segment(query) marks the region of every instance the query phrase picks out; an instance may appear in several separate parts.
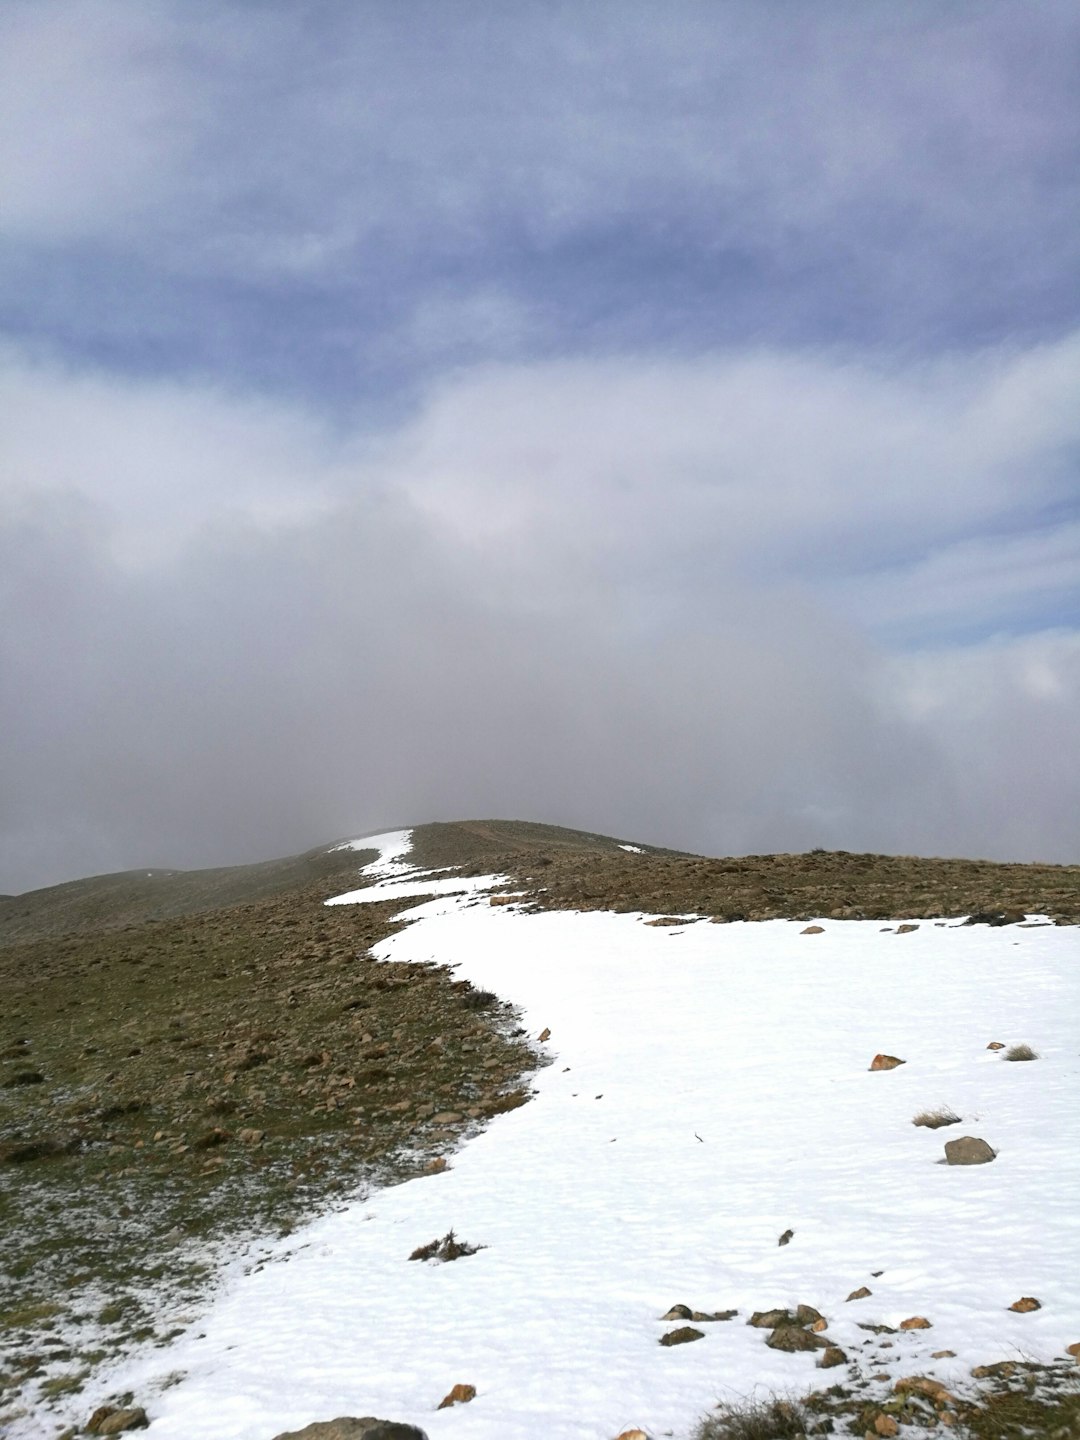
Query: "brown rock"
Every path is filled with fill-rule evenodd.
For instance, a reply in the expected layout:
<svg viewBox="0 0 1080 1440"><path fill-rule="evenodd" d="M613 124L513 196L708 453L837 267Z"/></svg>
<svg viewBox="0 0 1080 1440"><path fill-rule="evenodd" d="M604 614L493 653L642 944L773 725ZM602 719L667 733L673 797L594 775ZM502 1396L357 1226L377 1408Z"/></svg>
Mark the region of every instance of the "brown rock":
<svg viewBox="0 0 1080 1440"><path fill-rule="evenodd" d="M804 1304L799 1304L796 1309L795 1314L796 1323L805 1326L816 1326L818 1322L823 1322L824 1318L814 1307Z"/></svg>
<svg viewBox="0 0 1080 1440"><path fill-rule="evenodd" d="M824 933L824 927L817 925L808 925L799 933L805 935L814 935Z"/></svg>
<svg viewBox="0 0 1080 1440"><path fill-rule="evenodd" d="M988 1043L986 1048L989 1050L1000 1050L1006 1048L1005 1042L993 1041Z"/></svg>
<svg viewBox="0 0 1080 1440"><path fill-rule="evenodd" d="M897 1423L891 1416L884 1414L878 1414L874 1421L873 1428L876 1435L884 1437L892 1437L898 1434L899 1427Z"/></svg>
<svg viewBox="0 0 1080 1440"><path fill-rule="evenodd" d="M448 1163L446 1157L440 1156L431 1160L425 1167L425 1173L430 1174L436 1174L441 1173L447 1169Z"/></svg>
<svg viewBox="0 0 1080 1440"><path fill-rule="evenodd" d="M953 1397L944 1385L933 1377L915 1376L909 1376L897 1380L894 1386L894 1391L898 1394L921 1394L936 1402L940 1399L947 1401L952 1401Z"/></svg>
<svg viewBox="0 0 1080 1440"><path fill-rule="evenodd" d="M1066 1353L1072 1356L1080 1363L1080 1342L1074 1342L1065 1347Z"/></svg>
<svg viewBox="0 0 1080 1440"><path fill-rule="evenodd" d="M620 1433L614 1440L649 1440L647 1433L639 1428L633 1428Z"/></svg>
<svg viewBox="0 0 1080 1440"><path fill-rule="evenodd" d="M144 1409L140 1407L134 1407L114 1411L100 1422L95 1433L104 1436L119 1434L124 1432L148 1427L149 1422Z"/></svg>
<svg viewBox="0 0 1080 1440"><path fill-rule="evenodd" d="M871 1072L891 1070L907 1062L897 1057L878 1052L873 1059L869 1068Z"/></svg>
<svg viewBox="0 0 1080 1440"><path fill-rule="evenodd" d="M903 1331L932 1328L931 1322L923 1316L914 1316L900 1322L899 1329Z"/></svg>
<svg viewBox="0 0 1080 1440"><path fill-rule="evenodd" d="M671 1307L667 1313L660 1318L664 1321L673 1321L679 1319L690 1320L694 1316L689 1306L679 1303Z"/></svg>
<svg viewBox="0 0 1080 1440"><path fill-rule="evenodd" d="M970 1372L971 1376L978 1379L987 1378L1007 1378L1013 1375L1016 1369L1016 1362L1007 1360L973 1367Z"/></svg>
<svg viewBox="0 0 1080 1440"><path fill-rule="evenodd" d="M1034 1297L1028 1296L1024 1296L1014 1302L1008 1307L1010 1311L1021 1313L1029 1313L1041 1309L1041 1302Z"/></svg>
<svg viewBox="0 0 1080 1440"><path fill-rule="evenodd" d="M438 1409L448 1408L459 1403L469 1403L474 1399L477 1393L475 1387L469 1384L459 1383L454 1385L440 1403Z"/></svg>
<svg viewBox="0 0 1080 1440"><path fill-rule="evenodd" d="M864 1286L852 1291L845 1299L849 1302L869 1297L873 1294L869 1288Z"/></svg>
<svg viewBox="0 0 1080 1440"><path fill-rule="evenodd" d="M833 1368L847 1363L848 1356L841 1348L835 1345L828 1345L817 1362L818 1368Z"/></svg>
<svg viewBox="0 0 1080 1440"><path fill-rule="evenodd" d="M703 1332L691 1326L682 1326L668 1332L659 1339L659 1344L668 1347L689 1343L705 1337Z"/></svg>
<svg viewBox="0 0 1080 1440"><path fill-rule="evenodd" d="M538 1036L538 1042L545 1042L550 1039L551 1032L549 1028L545 1027Z"/></svg>
<svg viewBox="0 0 1080 1440"><path fill-rule="evenodd" d="M828 1342L818 1335L798 1325L778 1325L766 1339L766 1345L773 1349L790 1353L828 1348Z"/></svg>
<svg viewBox="0 0 1080 1440"><path fill-rule="evenodd" d="M341 1417L335 1420L311 1423L298 1431L281 1433L273 1440L428 1440L426 1433L420 1429L409 1424L370 1417Z"/></svg>
<svg viewBox="0 0 1080 1440"><path fill-rule="evenodd" d="M775 1309L763 1312L754 1312L746 1323L757 1328L774 1328L780 1325L793 1325L798 1323L795 1318L787 1309Z"/></svg>
<svg viewBox="0 0 1080 1440"><path fill-rule="evenodd" d="M728 1321L736 1317L738 1313L737 1309L730 1309L725 1311L713 1312L707 1312L693 1311L688 1318L696 1322L707 1322Z"/></svg>
<svg viewBox="0 0 1080 1440"><path fill-rule="evenodd" d="M977 1137L967 1136L946 1142L944 1147L946 1162L950 1165L970 1165L988 1163L996 1158L996 1153L985 1140Z"/></svg>
<svg viewBox="0 0 1080 1440"><path fill-rule="evenodd" d="M259 1145L264 1141L266 1132L260 1129L254 1128L242 1128L237 1133L237 1138L241 1143L252 1146Z"/></svg>
<svg viewBox="0 0 1080 1440"><path fill-rule="evenodd" d="M902 923L897 928L895 933L899 935L913 933L920 928L918 924L914 923Z"/></svg>
<svg viewBox="0 0 1080 1440"><path fill-rule="evenodd" d="M931 1352L931 1358L939 1359L944 1358L954 1358L956 1353L949 1349L945 1349L934 1352Z"/></svg>
<svg viewBox="0 0 1080 1440"><path fill-rule="evenodd" d="M461 1113L453 1111L446 1111L435 1114L432 1118L432 1124L455 1124L461 1121L463 1117Z"/></svg>

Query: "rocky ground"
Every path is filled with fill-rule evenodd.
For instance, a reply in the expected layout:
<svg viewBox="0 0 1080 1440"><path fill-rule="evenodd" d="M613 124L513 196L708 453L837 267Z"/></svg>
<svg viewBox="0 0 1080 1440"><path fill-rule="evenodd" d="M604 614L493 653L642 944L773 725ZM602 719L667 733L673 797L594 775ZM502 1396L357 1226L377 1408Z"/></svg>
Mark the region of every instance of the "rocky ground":
<svg viewBox="0 0 1080 1440"><path fill-rule="evenodd" d="M527 1075L538 1063L507 1004L438 968L373 963L368 949L393 930L398 902L326 908L322 901L351 887L370 853L319 850L293 860L210 872L135 872L0 901L0 986L7 1002L0 1026L0 1224L6 1256L0 1276L0 1422L10 1403L40 1405L80 1388L97 1363L137 1342L165 1341L213 1280L215 1260L247 1236L284 1233L320 1209L377 1182L405 1177L433 1164L488 1117L528 1099ZM490 821L419 827L412 861L503 875L540 907L700 915L718 921L780 917L897 918L974 914L992 924L1044 913L1063 925L1080 922L1080 868L824 853L703 859L547 826ZM985 1439L1033 1431L1063 1437L1076 1431L1075 1399L1061 1400L1021 1369L999 1378L1002 1401L956 1421ZM867 1420L835 1395L815 1403L819 1423L843 1415L872 1434L889 1436L887 1409ZM906 1412L934 1401L903 1399Z"/></svg>

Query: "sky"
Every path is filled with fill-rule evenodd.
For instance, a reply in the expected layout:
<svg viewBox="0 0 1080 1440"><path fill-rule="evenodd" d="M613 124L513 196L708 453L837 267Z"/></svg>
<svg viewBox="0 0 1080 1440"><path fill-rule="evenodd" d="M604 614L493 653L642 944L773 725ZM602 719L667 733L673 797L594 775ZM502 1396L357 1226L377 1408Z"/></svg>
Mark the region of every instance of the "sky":
<svg viewBox="0 0 1080 1440"><path fill-rule="evenodd" d="M851 0L639 3L230 3L226 0L9 0L0 11L0 892L107 870L249 861L388 826L485 815L546 820L714 854L827 848L1077 862L1080 853L1080 90L1080 14L1070 2L868 5Z"/></svg>

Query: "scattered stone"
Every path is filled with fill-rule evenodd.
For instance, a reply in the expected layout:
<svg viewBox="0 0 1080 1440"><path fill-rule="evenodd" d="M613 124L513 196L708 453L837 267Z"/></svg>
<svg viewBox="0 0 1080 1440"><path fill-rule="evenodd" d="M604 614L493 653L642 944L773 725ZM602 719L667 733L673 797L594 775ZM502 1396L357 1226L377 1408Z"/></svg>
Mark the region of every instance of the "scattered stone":
<svg viewBox="0 0 1080 1440"><path fill-rule="evenodd" d="M673 1321L678 1319L689 1320L694 1317L691 1308L683 1304L676 1304L664 1315L660 1318L664 1321Z"/></svg>
<svg viewBox="0 0 1080 1440"><path fill-rule="evenodd" d="M918 924L914 923L902 923L897 928L895 933L899 935L913 933L920 928Z"/></svg>
<svg viewBox="0 0 1080 1440"><path fill-rule="evenodd" d="M846 1301L849 1302L870 1297L873 1293L867 1286L862 1286L854 1290L846 1297Z"/></svg>
<svg viewBox="0 0 1080 1440"><path fill-rule="evenodd" d="M438 1125L444 1125L455 1124L461 1121L464 1117L461 1113L453 1111L443 1111L432 1116L432 1123Z"/></svg>
<svg viewBox="0 0 1080 1440"><path fill-rule="evenodd" d="M808 925L799 933L805 935L814 935L824 933L824 927L817 925Z"/></svg>
<svg viewBox="0 0 1080 1440"><path fill-rule="evenodd" d="M942 1401L951 1403L954 1398L941 1382L932 1377L916 1376L910 1376L896 1380L894 1390L898 1395L917 1394L925 1396L936 1403Z"/></svg>
<svg viewBox="0 0 1080 1440"><path fill-rule="evenodd" d="M665 927L680 926L689 923L679 917L675 916L662 916L644 922L647 926L656 927Z"/></svg>
<svg viewBox="0 0 1080 1440"><path fill-rule="evenodd" d="M471 1255L486 1247L473 1245L458 1240L451 1229L446 1235L414 1250L408 1257L410 1261L419 1261L436 1260L446 1263L462 1257Z"/></svg>
<svg viewBox="0 0 1080 1440"><path fill-rule="evenodd" d="M766 1339L766 1345L773 1349L790 1353L828 1348L828 1342L818 1335L798 1325L778 1325Z"/></svg>
<svg viewBox="0 0 1080 1440"><path fill-rule="evenodd" d="M1016 1369L1016 1362L1007 1360L986 1365L974 1366L970 1372L971 1376L976 1379L991 1378L1007 1378L1012 1376Z"/></svg>
<svg viewBox="0 0 1080 1440"><path fill-rule="evenodd" d="M551 1033L549 1028L545 1027L538 1036L538 1042L545 1042L550 1039Z"/></svg>
<svg viewBox="0 0 1080 1440"><path fill-rule="evenodd" d="M848 1358L846 1354L839 1346L829 1345L822 1354L817 1363L818 1368L833 1368L847 1363Z"/></svg>
<svg viewBox="0 0 1080 1440"><path fill-rule="evenodd" d="M1066 1353L1072 1356L1080 1363L1080 1341L1069 1344L1065 1347Z"/></svg>
<svg viewBox="0 0 1080 1440"><path fill-rule="evenodd" d="M989 1050L1001 1050L1006 1048L1005 1042L993 1041L988 1043L986 1048Z"/></svg>
<svg viewBox="0 0 1080 1440"><path fill-rule="evenodd" d="M775 1309L763 1312L754 1312L746 1323L757 1328L765 1328L772 1329L781 1325L794 1325L798 1323L793 1315L787 1309Z"/></svg>
<svg viewBox="0 0 1080 1440"><path fill-rule="evenodd" d="M931 1322L923 1316L914 1316L900 1322L899 1329L903 1331L918 1330L932 1328Z"/></svg>
<svg viewBox="0 0 1080 1440"><path fill-rule="evenodd" d="M896 1421L889 1415L882 1413L877 1415L873 1423L873 1430L876 1435L883 1437L892 1437L898 1434L899 1427Z"/></svg>
<svg viewBox="0 0 1080 1440"><path fill-rule="evenodd" d="M254 1146L262 1144L266 1137L266 1131L252 1127L241 1128L237 1133L237 1139L242 1143L250 1146Z"/></svg>
<svg viewBox="0 0 1080 1440"><path fill-rule="evenodd" d="M425 1167L425 1173L430 1174L436 1174L441 1173L447 1169L448 1163L446 1157L440 1156L431 1160Z"/></svg>
<svg viewBox="0 0 1080 1440"><path fill-rule="evenodd" d="M1010 1311L1021 1313L1029 1313L1041 1309L1041 1303L1037 1298L1029 1296L1023 1296L1008 1307Z"/></svg>
<svg viewBox="0 0 1080 1440"><path fill-rule="evenodd" d="M620 1433L614 1440L649 1440L647 1433L639 1428L634 1428Z"/></svg>
<svg viewBox="0 0 1080 1440"><path fill-rule="evenodd" d="M685 1325L668 1332L660 1338L658 1343L663 1346L668 1347L689 1343L705 1337L703 1332L691 1326Z"/></svg>
<svg viewBox="0 0 1080 1440"><path fill-rule="evenodd" d="M102 1422L117 1412L117 1407L107 1404L98 1407L91 1415L87 1421L85 1427L86 1431L93 1434L97 1433Z"/></svg>
<svg viewBox="0 0 1080 1440"><path fill-rule="evenodd" d="M796 1309L795 1314L796 1323L803 1326L824 1328L826 1322L820 1312L813 1307L805 1304L799 1304Z"/></svg>
<svg viewBox="0 0 1080 1440"><path fill-rule="evenodd" d="M137 1429L148 1428L149 1422L145 1410L140 1406L113 1411L99 1422L97 1429L94 1433L103 1436L113 1435Z"/></svg>
<svg viewBox="0 0 1080 1440"><path fill-rule="evenodd" d="M946 1142L944 1147L946 1163L950 1165L970 1165L988 1163L996 1158L996 1153L985 1140L977 1137L967 1136Z"/></svg>
<svg viewBox="0 0 1080 1440"><path fill-rule="evenodd" d="M738 1313L737 1308L711 1313L705 1312L693 1311L689 1318L697 1322L721 1322L728 1321L736 1317Z"/></svg>
<svg viewBox="0 0 1080 1440"><path fill-rule="evenodd" d="M857 1322L859 1328L869 1333L879 1335L883 1334L892 1335L897 1333L896 1329L887 1325L865 1322Z"/></svg>
<svg viewBox="0 0 1080 1440"><path fill-rule="evenodd" d="M300 1430L279 1434L273 1440L429 1440L425 1432L410 1424L385 1420L374 1417L341 1417L335 1420L311 1423Z"/></svg>
<svg viewBox="0 0 1080 1440"><path fill-rule="evenodd" d="M931 1352L931 1358L937 1359L948 1358L954 1358L956 1353L949 1349L945 1349L934 1352Z"/></svg>
<svg viewBox="0 0 1080 1440"><path fill-rule="evenodd" d="M789 1244L794 1235L794 1231L789 1228L782 1233L778 1240L778 1246L785 1246Z"/></svg>
<svg viewBox="0 0 1080 1440"><path fill-rule="evenodd" d="M999 927L1011 924L1019 924L1026 920L1026 913L1018 909L1002 909L1004 910L975 912L963 921L963 925L968 926L983 924L993 927Z"/></svg>
<svg viewBox="0 0 1080 1440"><path fill-rule="evenodd" d="M470 1403L476 1396L476 1389L473 1385L457 1382L439 1404L438 1409L449 1408L456 1404Z"/></svg>
<svg viewBox="0 0 1080 1440"><path fill-rule="evenodd" d="M878 1053L873 1059L869 1068L872 1071L885 1071L890 1070L906 1063L907 1062L897 1057L881 1053Z"/></svg>

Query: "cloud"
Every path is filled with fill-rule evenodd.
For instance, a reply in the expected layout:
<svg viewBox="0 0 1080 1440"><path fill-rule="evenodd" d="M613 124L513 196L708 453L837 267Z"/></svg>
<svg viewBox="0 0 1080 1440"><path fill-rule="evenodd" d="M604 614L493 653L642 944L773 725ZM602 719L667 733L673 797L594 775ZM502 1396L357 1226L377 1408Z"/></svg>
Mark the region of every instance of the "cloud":
<svg viewBox="0 0 1080 1440"><path fill-rule="evenodd" d="M486 813L526 815L711 852L834 846L1066 859L1077 853L1080 786L1064 728L1078 698L1075 631L897 657L867 631L862 606L874 594L892 622L926 605L928 563L944 567L943 606L994 626L1008 609L1042 632L1070 579L1068 528L1061 529L1058 589L1042 564L988 573L985 538L1005 522L1035 548L1049 508L1062 503L1075 422L1062 402L1071 342L1039 352L888 373L836 357L763 353L673 367L668 360L482 368L436 387L416 413L390 430L333 429L311 412L178 382L122 382L9 356L0 380L16 480L0 509L0 730L4 735L0 888L17 889L91 869L253 860L368 827ZM979 584L957 585L960 564Z"/></svg>

